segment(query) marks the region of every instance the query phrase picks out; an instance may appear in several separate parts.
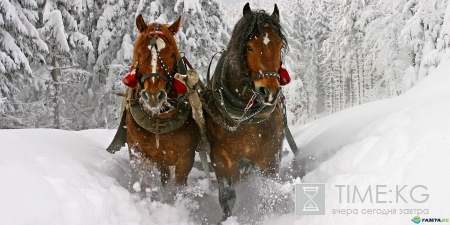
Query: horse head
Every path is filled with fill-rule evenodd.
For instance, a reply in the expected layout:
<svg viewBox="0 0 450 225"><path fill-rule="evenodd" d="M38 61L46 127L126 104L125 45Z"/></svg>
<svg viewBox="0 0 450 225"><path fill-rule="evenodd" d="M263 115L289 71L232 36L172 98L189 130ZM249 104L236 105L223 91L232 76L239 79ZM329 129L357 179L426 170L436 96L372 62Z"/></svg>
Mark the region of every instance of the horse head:
<svg viewBox="0 0 450 225"><path fill-rule="evenodd" d="M276 103L280 90L280 76L279 71L281 67L281 52L286 44L286 40L284 36L281 32L281 27L279 19L279 11L277 6L275 3L274 11L270 16L262 11L256 12L251 11L249 4L247 3L242 11L244 15L242 20L247 27L247 32L240 38L246 38L246 40L241 39L245 48L244 59L247 69L246 73L250 76L249 80L253 83L254 92L259 93L259 101L266 105L272 105Z"/></svg>
<svg viewBox="0 0 450 225"><path fill-rule="evenodd" d="M174 94L172 83L174 74L177 72L177 61L180 57L180 55L174 36L179 30L181 22L181 15L172 25L154 23L147 25L140 14L136 19L136 25L140 33L135 45L133 57L134 66L138 69L139 77L140 94L139 101L145 110L149 111L153 114L157 114L164 110L164 106L167 102L168 96Z"/></svg>

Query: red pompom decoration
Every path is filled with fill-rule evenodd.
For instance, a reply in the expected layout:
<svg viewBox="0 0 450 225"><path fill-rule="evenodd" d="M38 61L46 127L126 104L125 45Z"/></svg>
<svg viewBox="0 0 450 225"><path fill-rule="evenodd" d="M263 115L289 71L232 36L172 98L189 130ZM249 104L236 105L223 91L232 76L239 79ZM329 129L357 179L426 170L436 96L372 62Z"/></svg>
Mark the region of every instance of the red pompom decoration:
<svg viewBox="0 0 450 225"><path fill-rule="evenodd" d="M136 78L135 74L128 74L127 76L122 79L122 82L127 86L131 88L135 88L138 82L138 80Z"/></svg>
<svg viewBox="0 0 450 225"><path fill-rule="evenodd" d="M138 80L136 76L136 69L134 69L134 65L132 65L129 72L122 80L123 83L127 86L131 88L135 88L138 83Z"/></svg>
<svg viewBox="0 0 450 225"><path fill-rule="evenodd" d="M283 86L289 84L291 80L290 76L288 72L285 68L281 67L280 67L278 72L280 75L280 85Z"/></svg>
<svg viewBox="0 0 450 225"><path fill-rule="evenodd" d="M177 93L178 94L183 94L187 92L187 87L180 81L176 79L173 79L173 86L175 90Z"/></svg>

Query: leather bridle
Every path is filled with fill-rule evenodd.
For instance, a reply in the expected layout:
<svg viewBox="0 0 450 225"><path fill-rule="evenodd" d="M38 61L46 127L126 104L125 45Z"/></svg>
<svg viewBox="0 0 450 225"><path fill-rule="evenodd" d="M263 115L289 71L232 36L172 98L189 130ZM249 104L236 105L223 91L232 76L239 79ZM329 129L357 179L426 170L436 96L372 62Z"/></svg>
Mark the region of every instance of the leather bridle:
<svg viewBox="0 0 450 225"><path fill-rule="evenodd" d="M160 30L160 24L156 24L156 29L149 32L148 36L151 40L149 45L150 47L150 53L142 63L136 66L136 70L139 71L139 67L147 61L150 57L152 55L151 50L154 48L157 55L159 61L165 73L164 75L159 73L151 73L144 75L140 74L139 84L142 90L144 87L144 82L148 79L154 77L163 79L166 83L166 93L172 88L172 81L174 76L178 71L182 74L186 74L186 68L181 57L179 52L177 56L175 52L173 52L171 57L176 57L174 68L172 72L169 72L167 67L162 59L161 55L156 43L158 36L165 34Z"/></svg>

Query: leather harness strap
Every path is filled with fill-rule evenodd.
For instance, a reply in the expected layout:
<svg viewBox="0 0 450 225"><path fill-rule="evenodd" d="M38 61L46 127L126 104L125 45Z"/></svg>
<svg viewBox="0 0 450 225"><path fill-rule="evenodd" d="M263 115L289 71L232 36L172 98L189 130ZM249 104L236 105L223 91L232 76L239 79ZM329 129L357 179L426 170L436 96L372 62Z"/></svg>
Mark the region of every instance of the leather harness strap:
<svg viewBox="0 0 450 225"><path fill-rule="evenodd" d="M193 70L193 67L192 66L185 56L184 56L182 57L181 57L183 61L189 68L189 69Z"/></svg>
<svg viewBox="0 0 450 225"><path fill-rule="evenodd" d="M226 50L222 49L221 51L215 53L211 59L207 70L207 87L210 88L211 88L211 81L210 70L212 63L212 62L216 55L220 53L221 54Z"/></svg>
<svg viewBox="0 0 450 225"><path fill-rule="evenodd" d="M142 77L141 80L142 84L146 79L153 77L157 77L163 79L165 81L167 82L165 83L170 83L169 78L168 78L165 76L158 73L151 73L149 74L148 74Z"/></svg>
<svg viewBox="0 0 450 225"><path fill-rule="evenodd" d="M285 135L287 141L292 151L296 157L298 156L299 152L298 146L297 146L292 134L288 126L287 121L287 117L286 108L285 99L284 95L281 95L280 100L278 103L279 104L279 108L282 110L283 120Z"/></svg>
<svg viewBox="0 0 450 225"><path fill-rule="evenodd" d="M279 73L275 73L274 72L270 73L261 73L256 75L249 78L250 81L253 81L260 78L272 77L276 77L279 81L280 79L280 77Z"/></svg>

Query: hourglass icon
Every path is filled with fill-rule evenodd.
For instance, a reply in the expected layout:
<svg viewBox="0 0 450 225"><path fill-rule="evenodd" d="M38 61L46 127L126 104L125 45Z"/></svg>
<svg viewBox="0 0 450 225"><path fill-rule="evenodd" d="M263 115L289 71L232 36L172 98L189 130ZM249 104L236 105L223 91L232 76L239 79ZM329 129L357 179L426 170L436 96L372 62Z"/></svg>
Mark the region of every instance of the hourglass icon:
<svg viewBox="0 0 450 225"><path fill-rule="evenodd" d="M308 197L308 201L304 204L303 209L303 211L319 211L318 205L313 201L313 197L317 194L319 187L303 187L303 191L306 196Z"/></svg>

